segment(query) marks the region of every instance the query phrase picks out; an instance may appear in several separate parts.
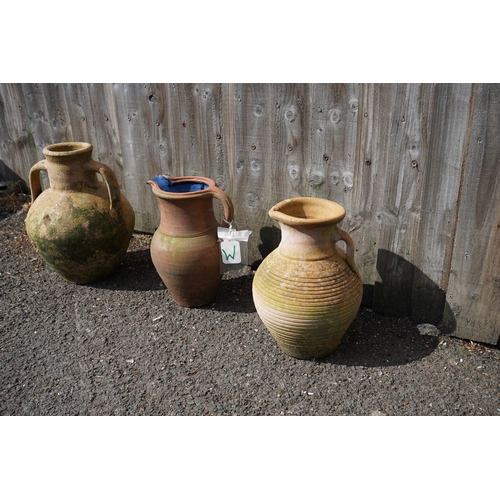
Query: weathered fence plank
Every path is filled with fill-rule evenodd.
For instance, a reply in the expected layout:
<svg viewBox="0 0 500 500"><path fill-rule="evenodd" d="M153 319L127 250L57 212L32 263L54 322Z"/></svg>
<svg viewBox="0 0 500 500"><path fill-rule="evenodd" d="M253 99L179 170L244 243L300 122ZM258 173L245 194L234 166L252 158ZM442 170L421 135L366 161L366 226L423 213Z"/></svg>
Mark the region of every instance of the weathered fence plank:
<svg viewBox="0 0 500 500"><path fill-rule="evenodd" d="M384 186L376 216L380 221L380 231L377 241L377 262L376 267L382 281L375 281L373 307L376 311L404 316L411 315L411 293L414 276L414 267L411 262L414 249L417 244L417 234L419 219L418 208L420 204L421 191L420 172L412 167L410 153L412 144L418 147L420 140L420 130L426 126L421 120L426 116L419 112L419 102L421 98L422 86L395 85L391 86L382 85L381 91L387 90L382 107L376 110L376 119L381 125L385 125L384 142L378 142L378 149L390 152L385 167Z"/></svg>
<svg viewBox="0 0 500 500"><path fill-rule="evenodd" d="M500 85L496 84L478 85L469 149L463 177L463 186L459 203L458 222L456 230L450 273L450 280L447 290L451 311L447 311L446 321L450 323L450 315L456 322L456 335L462 338L496 344L500 336L500 141Z"/></svg>
<svg viewBox="0 0 500 500"><path fill-rule="evenodd" d="M6 179L10 175L28 181L29 168L43 157L42 148L55 142L88 141L95 147L93 157L111 167L136 213L136 231L154 232L160 220L156 200L145 182L162 172L174 175L204 175L215 179L234 201L236 228L253 230L249 247L250 262L256 264L280 242L280 232L267 215L269 208L277 202L294 196L316 196L331 199L346 207L347 215L341 226L354 238L358 263L365 287L364 302L380 312L411 315L414 321L439 323L444 312L445 326L460 337L496 344L500 334L500 276L498 250L500 243L500 85L459 84L119 84L60 84L4 83L0 85L0 176ZM215 201L216 213L220 219L223 212Z"/></svg>
<svg viewBox="0 0 500 500"><path fill-rule="evenodd" d="M419 158L412 156L412 161L419 163L415 167L423 172L423 185L420 212L420 220L413 261L416 271L412 292L412 315L415 322L436 324L440 322L446 304L445 291L448 285L450 263L452 255L454 233L457 222L458 210L457 201L459 197L461 176L469 141L471 122L471 110L474 100L474 87L470 84L437 84L430 100L423 100L432 104L425 110L421 110L422 114L429 114L428 129Z"/></svg>
<svg viewBox="0 0 500 500"><path fill-rule="evenodd" d="M25 92L22 84L2 84L0 87L0 97L2 104L1 108L3 116L0 122L2 125L0 141L2 158L0 158L4 167L5 171L10 171L18 175L27 183L29 183L28 174L32 165L42 158L41 149L42 145L36 143L36 139L32 131L26 100Z"/></svg>
<svg viewBox="0 0 500 500"><path fill-rule="evenodd" d="M381 86L370 84L362 84L360 88L357 114L358 118L356 152L353 178L348 180L343 177L346 192L352 191L350 231L357 248L357 259L365 288L363 302L368 305L373 305L375 287L383 286L383 279L377 269L378 252L381 247L380 236L384 230L383 211L386 186L388 179L388 167L391 156L387 145L390 134L391 111L394 104L396 87L392 85Z"/></svg>
<svg viewBox="0 0 500 500"><path fill-rule="evenodd" d="M279 233L272 224L267 212L276 202L277 194L289 189L288 180L285 176L279 175L280 165L285 165L285 156L286 144L277 139L280 133L280 99L278 86L262 84L248 86L240 84L234 86L235 106L234 104L235 119L234 150L235 148L236 190L231 194L236 205L235 212L236 223L240 229L252 229L253 233L250 253L251 259L257 259L268 254L279 243Z"/></svg>
<svg viewBox="0 0 500 500"><path fill-rule="evenodd" d="M157 207L149 188L145 183L153 176L152 172L161 172L158 147L151 146L157 141L156 130L156 121L151 107L152 103L149 99L151 92L147 85L139 84L125 84L123 85L115 85L115 94L117 113L117 125L121 147L121 156L124 172L124 190L136 213L136 228L143 231L157 226Z"/></svg>

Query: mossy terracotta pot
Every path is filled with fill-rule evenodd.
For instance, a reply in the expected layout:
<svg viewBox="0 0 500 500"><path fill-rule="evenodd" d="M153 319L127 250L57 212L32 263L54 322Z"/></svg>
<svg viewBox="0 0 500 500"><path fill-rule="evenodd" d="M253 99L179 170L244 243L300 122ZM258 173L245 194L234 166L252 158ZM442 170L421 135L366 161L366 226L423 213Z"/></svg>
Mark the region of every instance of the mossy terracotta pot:
<svg viewBox="0 0 500 500"><path fill-rule="evenodd" d="M319 198L302 197L285 200L272 207L268 215L278 222L282 232L282 238L278 247L266 257L258 268L254 277L252 290L255 307L261 319L284 353L299 359L321 358L333 352L357 313L362 299L362 282L354 260L354 244L351 237L336 225L345 217L345 208L334 202ZM346 243L346 253L335 244L341 240Z"/></svg>
<svg viewBox="0 0 500 500"><path fill-rule="evenodd" d="M92 160L92 145L82 142L68 142L49 145L42 150L45 158L30 169L30 185L32 201L26 220L26 230L29 238L40 255L54 271L67 281L79 284L85 284L100 281L106 278L116 270L126 253L134 228L135 214L128 200L122 195L115 175L111 169L105 165ZM40 178L40 171L46 171L50 187L43 190Z"/></svg>
<svg viewBox="0 0 500 500"><path fill-rule="evenodd" d="M234 209L230 197L216 185L214 180L204 177L195 176L173 177L161 175L148 182L159 203L160 223L152 238L150 250L153 263L162 280L177 304L186 307L196 307L212 302L216 297L221 280L221 261L217 230L218 226L228 226L226 222L219 223L215 218L213 206L214 197L222 203L224 210L224 219L228 222L232 221Z"/></svg>

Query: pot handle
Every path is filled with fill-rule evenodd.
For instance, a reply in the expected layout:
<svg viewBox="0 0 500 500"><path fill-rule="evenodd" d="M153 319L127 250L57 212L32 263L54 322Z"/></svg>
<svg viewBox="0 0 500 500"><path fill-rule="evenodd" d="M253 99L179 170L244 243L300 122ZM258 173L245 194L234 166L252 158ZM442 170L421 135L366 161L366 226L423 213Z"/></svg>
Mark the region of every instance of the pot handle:
<svg viewBox="0 0 500 500"><path fill-rule="evenodd" d="M119 205L121 197L121 193L120 189L115 173L107 166L101 163L93 161L91 161L86 165L92 170L99 173L103 178L107 186L110 200L110 209L117 208Z"/></svg>
<svg viewBox="0 0 500 500"><path fill-rule="evenodd" d="M234 215L234 207L232 202L230 198L226 193L216 186L213 186L211 189L213 196L219 200L222 204L224 208L224 222L218 225L228 227L232 223Z"/></svg>
<svg viewBox="0 0 500 500"><path fill-rule="evenodd" d="M29 178L31 195L31 203L33 203L38 196L43 192L40 179L40 171L47 171L45 164L45 160L41 160L33 166L30 170Z"/></svg>
<svg viewBox="0 0 500 500"><path fill-rule="evenodd" d="M339 254L346 262L351 269L353 271L360 277L361 277L358 269L356 265L354 260L355 246L353 241L351 237L348 233L337 227L334 237L335 243L339 241L344 241L346 244L346 252L337 246L336 249Z"/></svg>

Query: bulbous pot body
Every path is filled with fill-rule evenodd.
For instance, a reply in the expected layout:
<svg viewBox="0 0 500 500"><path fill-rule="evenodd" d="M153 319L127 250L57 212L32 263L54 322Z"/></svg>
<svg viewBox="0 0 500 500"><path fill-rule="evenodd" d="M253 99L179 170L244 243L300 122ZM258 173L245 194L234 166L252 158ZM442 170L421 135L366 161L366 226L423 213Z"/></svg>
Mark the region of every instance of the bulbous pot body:
<svg viewBox="0 0 500 500"><path fill-rule="evenodd" d="M103 280L115 271L126 253L133 232L135 221L135 214L128 200L122 195L115 175L109 167L91 159L92 145L76 141L51 145L43 149L44 159L30 169L30 185L32 201L25 223L28 237L40 255L52 269L67 281L79 284L91 283ZM40 178L40 171L46 171L50 187L43 190ZM97 174L103 178L102 182Z"/></svg>
<svg viewBox="0 0 500 500"><path fill-rule="evenodd" d="M217 231L217 226L227 224L218 222L214 215L213 198L217 199L224 205L224 219L228 222L232 221L234 209L232 202L228 195L220 189L212 179L198 176L171 177L166 176L159 176L148 182L159 203L160 223L152 238L150 250L153 263L162 280L177 304L186 307L197 307L214 301L222 278L220 263L221 259Z"/></svg>
<svg viewBox="0 0 500 500"><path fill-rule="evenodd" d="M325 199L304 197L285 200L274 206L269 212L270 217L279 223L283 236L278 247L266 257L258 268L254 277L252 290L255 307L261 319L284 353L300 359L321 358L333 352L356 315L362 299L362 281L354 261L354 243L348 234L336 226L345 216L345 210L338 204ZM347 247L345 252L335 244L342 239Z"/></svg>

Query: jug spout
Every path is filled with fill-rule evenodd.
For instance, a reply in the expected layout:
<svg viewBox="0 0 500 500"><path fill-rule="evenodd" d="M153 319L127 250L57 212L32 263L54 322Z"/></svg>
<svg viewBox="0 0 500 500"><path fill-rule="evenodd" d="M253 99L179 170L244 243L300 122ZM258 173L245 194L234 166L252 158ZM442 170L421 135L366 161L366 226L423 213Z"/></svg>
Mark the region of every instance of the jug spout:
<svg viewBox="0 0 500 500"><path fill-rule="evenodd" d="M209 183L203 182L203 178L191 177L173 177L165 175L160 175L147 182L152 188L167 194L172 193L190 193L203 191L209 188Z"/></svg>

